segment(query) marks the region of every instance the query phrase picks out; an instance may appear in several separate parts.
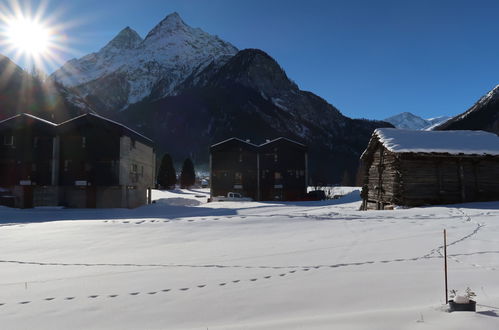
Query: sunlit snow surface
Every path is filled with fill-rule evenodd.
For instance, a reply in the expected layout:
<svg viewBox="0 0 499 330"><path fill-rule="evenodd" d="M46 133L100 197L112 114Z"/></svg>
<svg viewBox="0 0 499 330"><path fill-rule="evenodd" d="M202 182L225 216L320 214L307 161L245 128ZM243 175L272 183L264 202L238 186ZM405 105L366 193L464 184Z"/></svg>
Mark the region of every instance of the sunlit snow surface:
<svg viewBox="0 0 499 330"><path fill-rule="evenodd" d="M333 201L280 203L236 202L206 203L206 190L180 190L173 192L154 191L156 204L135 209L96 210L50 209L18 210L0 208L0 315L1 329L375 329L498 329L499 322L499 202L381 211L359 211L358 191ZM445 227L448 232L449 288L463 290L468 286L477 292L477 313L447 313L444 308L442 231Z"/></svg>

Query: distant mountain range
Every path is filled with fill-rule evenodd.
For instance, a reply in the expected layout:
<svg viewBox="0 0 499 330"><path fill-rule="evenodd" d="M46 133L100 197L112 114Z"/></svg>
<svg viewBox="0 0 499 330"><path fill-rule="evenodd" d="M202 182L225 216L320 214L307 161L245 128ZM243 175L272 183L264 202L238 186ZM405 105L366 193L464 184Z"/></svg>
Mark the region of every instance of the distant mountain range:
<svg viewBox="0 0 499 330"><path fill-rule="evenodd" d="M472 130L482 130L492 132L499 135L499 84L481 98L471 107L463 113L458 115L442 124L434 128L437 130L463 130L467 129Z"/></svg>
<svg viewBox="0 0 499 330"><path fill-rule="evenodd" d="M300 90L275 60L263 51L256 49L239 50L228 42L186 24L176 12L169 15L150 31L144 39L129 27L124 29L106 45L97 52L69 61L51 75L51 79L82 97L91 110L119 121L141 132L155 140L158 154L169 152L178 161L191 156L197 166L207 169L209 145L233 136L253 140L256 144L282 135L309 145L310 176L314 182L330 183L337 182L346 176L354 179L359 157L375 128L392 126L386 122L350 119L341 114L337 109L315 94Z"/></svg>
<svg viewBox="0 0 499 330"><path fill-rule="evenodd" d="M28 112L58 122L87 111L95 112L123 123L155 140L158 155L168 151L179 164L185 157L191 157L198 169L208 169L208 151L210 145L233 136L259 143L265 140L283 136L305 143L309 147L310 175L313 183L335 183L347 177L353 182L359 158L375 128L393 126L416 129L429 129L437 124L439 130L449 127L477 127L498 132L499 92L497 88L485 96L467 112L442 124L448 117L424 119L406 112L383 121L375 121L348 118L332 105L313 93L300 90L275 60L262 50L254 49L239 50L231 44L201 30L187 25L176 12L165 18L143 38L128 26L99 51L67 62L43 82L25 72L7 58L0 56L0 117L4 118L15 113Z"/></svg>
<svg viewBox="0 0 499 330"><path fill-rule="evenodd" d="M439 125L445 122L453 117L448 116L442 116L428 119L424 119L409 112L404 112L397 115L392 116L388 118L384 119L384 121L389 122L397 128L409 129L422 130L430 130Z"/></svg>

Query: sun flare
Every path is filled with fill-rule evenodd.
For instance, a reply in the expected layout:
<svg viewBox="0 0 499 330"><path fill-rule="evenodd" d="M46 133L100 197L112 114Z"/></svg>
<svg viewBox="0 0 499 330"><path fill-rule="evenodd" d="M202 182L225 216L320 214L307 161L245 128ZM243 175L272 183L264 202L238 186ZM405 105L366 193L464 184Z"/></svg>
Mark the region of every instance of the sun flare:
<svg viewBox="0 0 499 330"><path fill-rule="evenodd" d="M0 54L7 56L19 65L29 70L38 69L45 71L59 67L65 60L63 58L74 51L68 45L67 31L78 23L73 20L67 20L63 16L65 6L60 6L50 5L49 0L42 0L38 2L36 6L29 0L23 2L16 0L8 0L4 1L0 1Z"/></svg>
<svg viewBox="0 0 499 330"><path fill-rule="evenodd" d="M50 30L38 22L24 18L19 18L9 22L6 33L8 42L13 48L31 56L42 56L49 50L50 42Z"/></svg>

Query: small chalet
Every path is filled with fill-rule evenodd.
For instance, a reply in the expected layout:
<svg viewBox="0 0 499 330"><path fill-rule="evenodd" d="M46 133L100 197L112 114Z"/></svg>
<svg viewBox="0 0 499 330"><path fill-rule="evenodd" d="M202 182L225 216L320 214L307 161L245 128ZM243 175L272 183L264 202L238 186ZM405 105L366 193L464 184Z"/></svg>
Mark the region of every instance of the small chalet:
<svg viewBox="0 0 499 330"><path fill-rule="evenodd" d="M62 123L58 127L60 139L60 168L59 185L64 187L64 203L70 207L117 207L132 208L147 204L147 188L153 186L155 169L155 156L152 140L121 124L92 113L88 113Z"/></svg>
<svg viewBox="0 0 499 330"><path fill-rule="evenodd" d="M28 114L21 114L0 122L0 204L24 208L36 206L54 206L59 205L82 208L87 207L119 207L132 208L145 204L147 200L147 188L153 186L155 158L152 141L138 133L118 123L97 115L88 113L57 125Z"/></svg>
<svg viewBox="0 0 499 330"><path fill-rule="evenodd" d="M392 209L395 205L408 206L417 206L435 204L446 204L479 201L499 200L499 137L491 133L480 131L419 131L388 128L375 129L367 148L361 156L363 173L362 210L373 210Z"/></svg>
<svg viewBox="0 0 499 330"><path fill-rule="evenodd" d="M53 154L57 134L56 129L58 125L28 114L20 114L0 122L0 187L4 190L2 194L2 204L21 207L32 207L34 202L42 202L44 187L54 185L58 175Z"/></svg>
<svg viewBox="0 0 499 330"><path fill-rule="evenodd" d="M300 200L306 195L307 181L307 147L302 144L282 137L259 145L253 144L248 141L232 138L210 146L211 196L226 196L228 192L237 192L246 197L250 197L256 200Z"/></svg>

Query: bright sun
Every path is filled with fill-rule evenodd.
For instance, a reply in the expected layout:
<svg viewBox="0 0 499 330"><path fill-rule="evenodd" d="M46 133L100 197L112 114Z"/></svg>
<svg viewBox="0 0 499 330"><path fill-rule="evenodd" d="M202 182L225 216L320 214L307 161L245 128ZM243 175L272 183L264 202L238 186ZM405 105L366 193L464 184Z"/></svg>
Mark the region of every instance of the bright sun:
<svg viewBox="0 0 499 330"><path fill-rule="evenodd" d="M68 39L66 33L70 27L75 25L75 22L62 18L64 6L56 6L49 3L50 0L37 0L36 2L31 0L22 1L16 0L0 0L0 54L9 57L17 64L27 69L39 69L45 71L59 67L64 61L63 57L74 50L67 47Z"/></svg>
<svg viewBox="0 0 499 330"><path fill-rule="evenodd" d="M6 35L9 44L15 49L28 55L33 57L42 56L48 51L50 43L50 31L43 25L35 21L24 18L17 18L17 19L10 21L7 27Z"/></svg>

